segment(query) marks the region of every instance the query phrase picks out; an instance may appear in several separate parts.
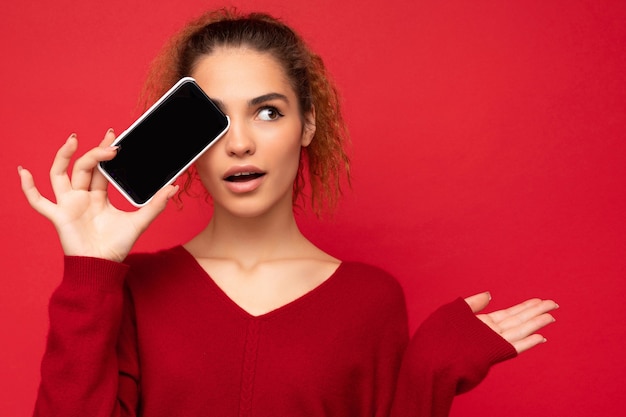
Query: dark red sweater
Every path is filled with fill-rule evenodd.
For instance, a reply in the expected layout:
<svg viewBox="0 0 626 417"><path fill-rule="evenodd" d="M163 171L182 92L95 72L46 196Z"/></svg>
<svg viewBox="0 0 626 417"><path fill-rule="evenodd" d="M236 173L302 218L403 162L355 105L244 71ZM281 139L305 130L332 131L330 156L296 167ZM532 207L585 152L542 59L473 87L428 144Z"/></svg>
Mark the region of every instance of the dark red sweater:
<svg viewBox="0 0 626 417"><path fill-rule="evenodd" d="M344 262L326 282L302 297L271 312L257 317L249 315L224 294L184 248L179 247L153 254L131 255L125 265L92 258L66 257L64 278L50 302L50 332L42 366L42 379L34 416L145 416L149 417L234 416L276 417L309 416L390 416L392 406L394 416L447 416L454 394L479 382L492 364L516 354L512 347L473 316L462 299L441 309L425 322L407 349L408 335L404 296L398 283L389 274L366 264Z"/></svg>

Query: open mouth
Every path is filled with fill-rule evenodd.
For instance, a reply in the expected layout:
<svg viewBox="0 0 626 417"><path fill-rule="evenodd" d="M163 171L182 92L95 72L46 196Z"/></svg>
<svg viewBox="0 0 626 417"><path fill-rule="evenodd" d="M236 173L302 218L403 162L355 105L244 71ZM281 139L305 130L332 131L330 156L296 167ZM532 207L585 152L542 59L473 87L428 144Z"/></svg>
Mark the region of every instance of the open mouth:
<svg viewBox="0 0 626 417"><path fill-rule="evenodd" d="M225 180L231 182L243 182L250 181L256 179L265 175L264 173L252 172L240 172L242 173L238 173L226 177Z"/></svg>

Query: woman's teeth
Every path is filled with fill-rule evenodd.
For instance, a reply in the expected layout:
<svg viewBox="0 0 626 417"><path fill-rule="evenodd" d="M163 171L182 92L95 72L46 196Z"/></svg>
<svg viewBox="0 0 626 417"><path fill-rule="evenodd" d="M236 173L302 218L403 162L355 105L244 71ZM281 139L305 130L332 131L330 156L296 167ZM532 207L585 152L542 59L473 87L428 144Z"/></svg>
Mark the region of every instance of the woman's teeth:
<svg viewBox="0 0 626 417"><path fill-rule="evenodd" d="M252 180L257 178L265 174L260 173L252 172L251 172L242 172L230 176L226 178L227 181L236 182L242 182Z"/></svg>

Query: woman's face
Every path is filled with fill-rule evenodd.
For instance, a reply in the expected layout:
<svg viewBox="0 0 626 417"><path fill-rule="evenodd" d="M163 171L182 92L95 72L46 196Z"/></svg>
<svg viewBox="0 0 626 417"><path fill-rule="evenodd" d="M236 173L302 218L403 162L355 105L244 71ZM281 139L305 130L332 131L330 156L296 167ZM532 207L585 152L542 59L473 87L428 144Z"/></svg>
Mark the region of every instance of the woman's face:
<svg viewBox="0 0 626 417"><path fill-rule="evenodd" d="M271 55L243 47L223 47L200 59L192 74L200 86L230 118L231 125L227 133L197 161L196 165L201 181L212 197L216 214L223 210L242 217L255 217L275 209L292 210L293 183L298 170L301 147L310 145L314 132L314 115L306 114L303 121L296 96L282 67ZM303 128L304 121L309 121L307 128Z"/></svg>

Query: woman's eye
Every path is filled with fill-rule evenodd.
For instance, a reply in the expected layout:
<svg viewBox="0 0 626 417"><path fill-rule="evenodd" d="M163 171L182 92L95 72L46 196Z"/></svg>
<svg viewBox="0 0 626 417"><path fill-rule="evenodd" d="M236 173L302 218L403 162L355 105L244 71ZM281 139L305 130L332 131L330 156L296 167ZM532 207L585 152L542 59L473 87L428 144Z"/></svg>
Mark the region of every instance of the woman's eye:
<svg viewBox="0 0 626 417"><path fill-rule="evenodd" d="M259 119L266 121L272 121L282 117L282 115L276 108L272 107L265 107L260 110L258 114Z"/></svg>

